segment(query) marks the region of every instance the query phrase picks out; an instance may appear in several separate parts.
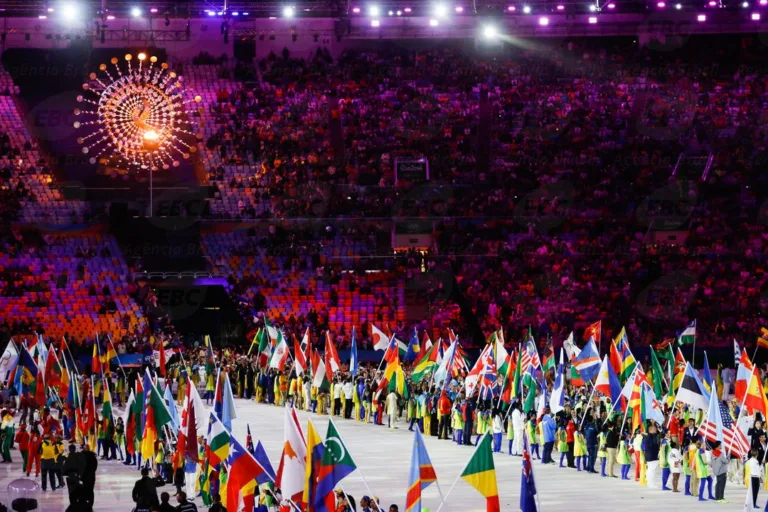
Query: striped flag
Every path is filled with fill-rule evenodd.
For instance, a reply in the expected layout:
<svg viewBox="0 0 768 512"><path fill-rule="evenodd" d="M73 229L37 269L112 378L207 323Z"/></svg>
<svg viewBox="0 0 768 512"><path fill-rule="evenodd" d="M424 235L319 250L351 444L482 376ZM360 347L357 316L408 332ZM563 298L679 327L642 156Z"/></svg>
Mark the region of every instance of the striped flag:
<svg viewBox="0 0 768 512"><path fill-rule="evenodd" d="M409 486L406 498L406 512L421 512L422 508L421 497L422 491L437 480L435 470L427 453L425 445L419 429L415 429L415 434L412 454L411 469L409 477Z"/></svg>
<svg viewBox="0 0 768 512"><path fill-rule="evenodd" d="M768 348L768 328L764 327L761 327L761 332L757 339L757 345L764 348Z"/></svg>
<svg viewBox="0 0 768 512"><path fill-rule="evenodd" d="M745 459L750 449L750 443L743 431L733 422L729 411L725 404L717 398L717 391L714 387L710 397L709 410L706 418L699 428L698 433L710 441L721 441L721 447L729 453Z"/></svg>

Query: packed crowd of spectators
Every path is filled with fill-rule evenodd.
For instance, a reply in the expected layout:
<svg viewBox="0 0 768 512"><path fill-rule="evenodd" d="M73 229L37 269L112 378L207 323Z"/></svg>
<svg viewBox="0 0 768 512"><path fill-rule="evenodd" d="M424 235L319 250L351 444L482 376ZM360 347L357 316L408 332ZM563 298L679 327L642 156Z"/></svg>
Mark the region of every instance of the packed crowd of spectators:
<svg viewBox="0 0 768 512"><path fill-rule="evenodd" d="M210 220L252 220L251 231L204 235L201 249L214 271L230 278L230 290L248 322L265 314L299 333L306 324L348 337L354 325L364 340L368 322L409 332L408 297L428 303L422 328L449 328L476 342L499 326L514 334L531 324L537 339L559 337L601 318L609 335L625 324L632 339L659 342L695 318L699 321L700 343L717 344L752 339L768 304L765 265L767 211L761 195L768 179L760 155L765 155L768 96L758 41L740 37L691 38L682 48L640 48L632 42L589 39L560 43L535 42L503 53L466 51L454 45L427 45L424 50L382 45L376 50L349 50L336 60L323 50L304 60L285 51L256 63L247 86L224 63L202 60L183 66L186 81L203 99L201 160L215 193L206 212ZM391 242L393 218L426 218L434 224L433 241L424 252L393 252ZM424 156L429 160L430 182L420 184L395 182L394 162L405 156ZM149 287L131 284L130 294L151 318L163 319ZM28 189L20 182L0 192L10 194L0 213L11 220ZM673 232L679 243L656 242L656 235ZM167 328L167 318L152 327Z"/></svg>

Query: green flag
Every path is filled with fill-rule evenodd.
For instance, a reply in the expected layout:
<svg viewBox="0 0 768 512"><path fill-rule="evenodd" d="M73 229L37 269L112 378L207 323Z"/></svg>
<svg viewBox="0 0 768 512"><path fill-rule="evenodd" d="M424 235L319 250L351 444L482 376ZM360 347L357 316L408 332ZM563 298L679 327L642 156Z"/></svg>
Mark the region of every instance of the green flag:
<svg viewBox="0 0 768 512"><path fill-rule="evenodd" d="M526 415L530 412L535 410L536 384L532 379L525 379L528 381L525 386L527 388L527 392L524 404L523 410Z"/></svg>
<svg viewBox="0 0 768 512"><path fill-rule="evenodd" d="M653 382L654 393L655 393L657 397L662 397L663 395L662 387L663 373L660 363L656 355L655 350L651 346L651 355Z"/></svg>
<svg viewBox="0 0 768 512"><path fill-rule="evenodd" d="M518 355L517 362L513 377L513 383L511 393L511 398L517 398L521 391L521 356L523 348L522 343L518 350Z"/></svg>

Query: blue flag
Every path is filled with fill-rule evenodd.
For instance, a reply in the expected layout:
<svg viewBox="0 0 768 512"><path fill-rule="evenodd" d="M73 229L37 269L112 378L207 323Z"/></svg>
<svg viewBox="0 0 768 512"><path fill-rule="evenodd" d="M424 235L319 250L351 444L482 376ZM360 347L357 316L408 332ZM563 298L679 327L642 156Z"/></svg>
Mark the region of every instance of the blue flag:
<svg viewBox="0 0 768 512"><path fill-rule="evenodd" d="M538 512L536 497L537 493L534 476L532 463L529 450L529 442L527 434L524 431L523 439L522 474L521 478L520 509L521 512Z"/></svg>
<svg viewBox="0 0 768 512"><path fill-rule="evenodd" d="M600 357L593 338L591 337L578 356L574 359L573 364L584 381L591 381L594 377L598 375L601 363Z"/></svg>
<svg viewBox="0 0 768 512"><path fill-rule="evenodd" d="M713 384L713 381L709 365L706 350L704 353L704 365L702 374L704 382L703 382L707 390L711 392Z"/></svg>
<svg viewBox="0 0 768 512"><path fill-rule="evenodd" d="M265 471L255 478L259 485L269 482L274 482L276 477L275 472L270 462L262 443L258 440L254 453L254 457L264 470Z"/></svg>
<svg viewBox="0 0 768 512"><path fill-rule="evenodd" d="M174 430L178 431L181 425L181 420L177 409L176 404L169 385L166 385L164 394L164 398L168 405L171 420L171 424Z"/></svg>
<svg viewBox="0 0 768 512"><path fill-rule="evenodd" d="M358 368L358 362L359 364L358 356L356 340L356 334L355 327L353 326L351 342L350 365L350 372L352 376L356 375Z"/></svg>
<svg viewBox="0 0 768 512"><path fill-rule="evenodd" d="M420 350L417 331L416 327L414 327L414 331L409 343L403 362L411 362L415 360Z"/></svg>

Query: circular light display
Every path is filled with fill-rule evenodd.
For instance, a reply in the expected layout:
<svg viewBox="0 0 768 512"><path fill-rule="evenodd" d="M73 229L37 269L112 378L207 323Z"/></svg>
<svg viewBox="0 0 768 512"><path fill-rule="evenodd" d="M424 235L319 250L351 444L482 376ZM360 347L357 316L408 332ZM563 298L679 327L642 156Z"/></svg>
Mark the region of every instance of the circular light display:
<svg viewBox="0 0 768 512"><path fill-rule="evenodd" d="M197 149L195 140L201 136L193 132L190 116L196 112L187 109L190 104L200 103L201 97L186 98L187 92L182 77L169 69L167 64L156 65L158 59L153 56L149 58L143 53L139 53L135 60L131 54L125 55L123 68L117 58L111 58L111 66L100 64L98 73L90 73L88 82L83 84L84 93L76 98L78 102L86 104L85 108L78 108L73 112L78 118L73 127L89 132L77 138L83 153L90 156L90 162L94 164L101 159L106 159L112 165L154 170L180 166L181 159L188 159Z"/></svg>

